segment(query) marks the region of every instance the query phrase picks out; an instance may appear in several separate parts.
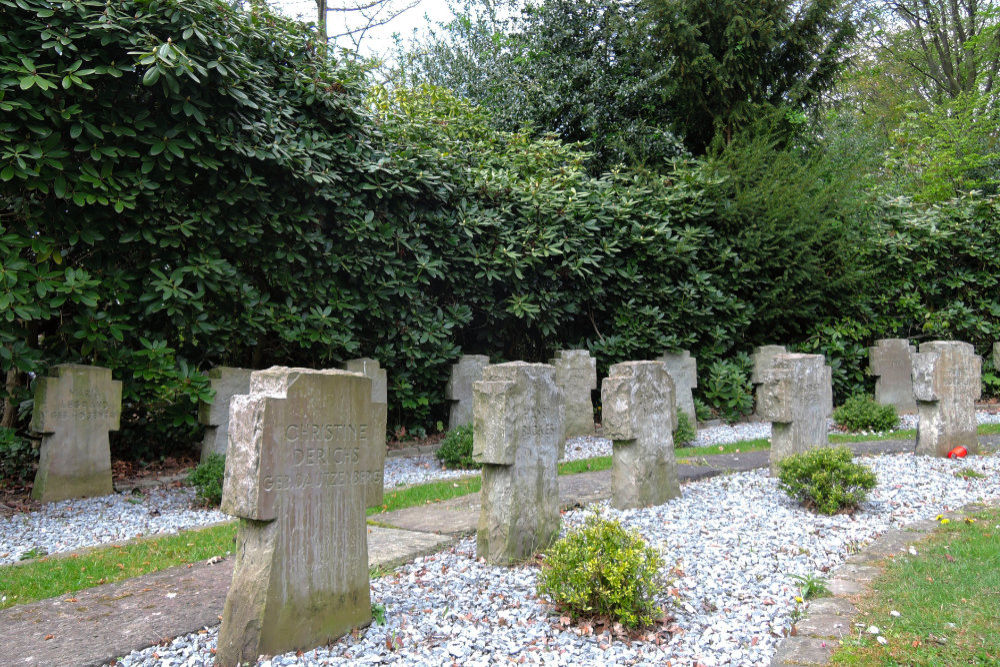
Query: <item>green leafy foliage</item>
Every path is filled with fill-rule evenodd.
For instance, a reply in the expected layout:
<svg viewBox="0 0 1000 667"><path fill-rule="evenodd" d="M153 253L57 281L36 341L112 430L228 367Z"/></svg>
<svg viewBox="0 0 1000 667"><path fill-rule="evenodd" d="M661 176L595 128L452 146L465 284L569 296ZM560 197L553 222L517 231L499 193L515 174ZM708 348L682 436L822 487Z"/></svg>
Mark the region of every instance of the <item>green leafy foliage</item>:
<svg viewBox="0 0 1000 667"><path fill-rule="evenodd" d="M724 419L731 422L737 421L752 413L754 404L753 389L751 382L752 361L748 355L742 353L733 359L716 361L709 365L707 378L699 387L702 399L712 409Z"/></svg>
<svg viewBox="0 0 1000 667"><path fill-rule="evenodd" d="M473 445L473 426L469 424L454 428L447 433L436 453L437 457L445 468L457 469L477 469L481 466L472 459Z"/></svg>
<svg viewBox="0 0 1000 667"><path fill-rule="evenodd" d="M32 479L38 456L31 444L30 440L19 435L16 430L0 426L0 486L5 482L21 484L28 482Z"/></svg>
<svg viewBox="0 0 1000 667"><path fill-rule="evenodd" d="M711 410L707 404L699 398L695 397L693 400L695 408L697 421L701 422L705 422L712 418L712 414Z"/></svg>
<svg viewBox="0 0 1000 667"><path fill-rule="evenodd" d="M677 411L676 416L676 427L673 432L673 441L675 447L681 447L694 441L697 436L688 416L685 412Z"/></svg>
<svg viewBox="0 0 1000 667"><path fill-rule="evenodd" d="M225 456L215 453L210 455L189 473L187 479L188 484L194 486L196 491L196 501L206 506L219 506L222 498L222 490L225 471Z"/></svg>
<svg viewBox="0 0 1000 667"><path fill-rule="evenodd" d="M899 419L894 406L877 404L871 396L858 394L849 398L845 403L834 410L833 417L835 423L850 432L882 432L891 430L898 425Z"/></svg>
<svg viewBox="0 0 1000 667"><path fill-rule="evenodd" d="M664 564L660 555L645 543L637 533L624 529L617 521L588 516L585 524L553 544L545 555L538 581L538 593L550 596L559 609L575 620L597 617L609 618L631 629L652 625L662 615L654 599L662 588L659 571Z"/></svg>
<svg viewBox="0 0 1000 667"><path fill-rule="evenodd" d="M850 449L846 447L831 448L819 447L806 452L793 455L779 461L778 466L779 487L803 505L820 513L830 515L854 509L866 498L867 492L877 486L877 479L874 473L864 465L853 463Z"/></svg>

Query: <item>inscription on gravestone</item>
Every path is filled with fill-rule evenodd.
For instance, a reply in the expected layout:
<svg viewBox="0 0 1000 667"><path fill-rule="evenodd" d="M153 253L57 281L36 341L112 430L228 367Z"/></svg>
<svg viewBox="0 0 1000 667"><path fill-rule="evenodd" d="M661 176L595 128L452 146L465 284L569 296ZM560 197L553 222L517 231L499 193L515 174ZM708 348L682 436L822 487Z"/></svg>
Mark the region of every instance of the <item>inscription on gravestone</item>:
<svg viewBox="0 0 1000 667"><path fill-rule="evenodd" d="M877 344L869 349L871 374L877 376L875 391L875 401L883 405L893 405L899 413L916 413L916 402L913 394L912 371L912 356L916 349L905 339L882 339L875 342Z"/></svg>
<svg viewBox="0 0 1000 667"><path fill-rule="evenodd" d="M669 353L663 355L656 360L663 362L673 382L675 397L676 409L686 415L693 429L697 431L697 419L693 396L693 389L697 388L697 363L696 358L692 357L688 350L683 350L677 353Z"/></svg>
<svg viewBox="0 0 1000 667"><path fill-rule="evenodd" d="M276 367L251 374L250 394L234 397L223 493L222 510L240 519L232 584L226 599L218 641L217 664L228 667L269 655L325 644L371 621L365 508L368 485L382 475L364 454L373 437L370 378L346 371Z"/></svg>
<svg viewBox="0 0 1000 667"><path fill-rule="evenodd" d="M50 371L53 376L37 378L30 429L42 435L39 464L32 491L32 498L45 502L71 498L107 495L113 492L108 431L119 429L122 391L121 382L112 380L111 369L91 366L66 364L54 366Z"/></svg>
<svg viewBox="0 0 1000 667"><path fill-rule="evenodd" d="M680 494L672 435L674 427L674 383L664 364L654 361L633 361L613 365L602 384L603 426L607 437L613 440L612 505L620 510L661 504Z"/></svg>
<svg viewBox="0 0 1000 667"><path fill-rule="evenodd" d="M201 453L202 462L212 454L225 455L228 444L228 430L231 398L235 395L248 394L251 371L250 369L231 367L215 367L207 373L211 387L216 392L212 402L199 402L199 422L206 426Z"/></svg>
<svg viewBox="0 0 1000 667"><path fill-rule="evenodd" d="M822 355L798 354L778 354L772 358L769 368L762 373L757 391L758 414L772 422L772 442L770 452L770 463L772 475L777 472L777 462L788 456L828 445L827 418L832 412L832 372Z"/></svg>
<svg viewBox="0 0 1000 667"><path fill-rule="evenodd" d="M491 564L508 564L524 560L551 543L557 534L559 526L557 459L559 445L564 439L564 408L560 389L555 381L555 369L550 365L513 362L487 366L483 371L482 380L475 383L473 459L482 465L481 511L477 535L477 554Z"/></svg>
<svg viewBox="0 0 1000 667"><path fill-rule="evenodd" d="M593 403L591 393L597 386L596 360L591 357L588 350L560 350L550 362L556 372L556 382L562 391L565 405L565 426L567 438L590 435L594 435L595 429ZM559 458L563 457L565 443L560 443Z"/></svg>
<svg viewBox="0 0 1000 667"><path fill-rule="evenodd" d="M945 456L954 447L965 446L970 453L979 453L975 401L981 396L981 359L970 344L957 341L934 341L921 344L918 353L914 355L912 376L918 414L916 453L931 456Z"/></svg>
<svg viewBox="0 0 1000 667"><path fill-rule="evenodd" d="M449 429L473 423L473 383L481 378L482 371L489 363L489 357L484 355L463 355L456 364L452 366L451 375L446 386L446 396L451 402L449 421Z"/></svg>
<svg viewBox="0 0 1000 667"><path fill-rule="evenodd" d="M370 444L361 454L367 459L362 463L362 468L378 471L377 476L373 476L367 490L367 507L382 505L383 500L384 486L384 474L386 451L387 413L387 375L385 369L380 368L379 362L369 358L360 358L347 361L345 365L347 371L360 373L372 380L372 414L369 422L370 430Z"/></svg>

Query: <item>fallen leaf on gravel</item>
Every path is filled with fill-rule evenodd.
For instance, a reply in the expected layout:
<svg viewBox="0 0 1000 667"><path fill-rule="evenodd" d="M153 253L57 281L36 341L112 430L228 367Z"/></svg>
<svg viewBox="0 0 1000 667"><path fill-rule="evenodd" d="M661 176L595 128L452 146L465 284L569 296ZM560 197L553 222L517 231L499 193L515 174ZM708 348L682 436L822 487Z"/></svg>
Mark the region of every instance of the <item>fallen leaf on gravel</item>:
<svg viewBox="0 0 1000 667"><path fill-rule="evenodd" d="M45 640L50 640L54 638L54 635L50 634L49 634L44 637Z"/></svg>
<svg viewBox="0 0 1000 667"><path fill-rule="evenodd" d="M78 598L74 598L69 598L65 600L66 602L73 603L78 602Z"/></svg>

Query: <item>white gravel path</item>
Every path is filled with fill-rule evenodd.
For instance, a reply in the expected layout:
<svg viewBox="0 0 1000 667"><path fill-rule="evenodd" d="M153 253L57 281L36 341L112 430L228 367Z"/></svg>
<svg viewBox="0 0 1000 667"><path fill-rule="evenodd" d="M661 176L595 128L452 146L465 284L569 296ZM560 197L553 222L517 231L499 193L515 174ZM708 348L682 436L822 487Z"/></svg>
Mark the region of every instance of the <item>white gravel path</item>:
<svg viewBox="0 0 1000 667"><path fill-rule="evenodd" d="M332 645L258 662L261 666L395 663L403 665L449 664L476 665L518 663L564 665L640 664L767 665L790 621L798 591L792 575L821 574L887 530L977 501L1000 501L1000 456L972 457L959 461L900 454L866 459L878 475L879 486L855 516L822 517L803 510L786 497L764 471L738 473L684 485L682 496L656 508L619 512L601 504L600 511L639 531L664 557L668 565L663 577L675 579L676 595L666 595L659 601L673 612L682 631L663 645L652 641L623 642L606 636L582 636L572 629L562 629L549 606L535 596L536 568L528 566L508 568L484 565L475 558L474 539L466 539L453 548L403 566L392 575L372 581L372 601L386 607L387 625L370 627L354 639L346 637ZM168 644L127 655L119 665L211 665L217 627L206 632L180 637ZM959 479L953 474L960 468L972 468L986 475L981 479ZM566 513L565 525L580 524L588 510Z"/></svg>

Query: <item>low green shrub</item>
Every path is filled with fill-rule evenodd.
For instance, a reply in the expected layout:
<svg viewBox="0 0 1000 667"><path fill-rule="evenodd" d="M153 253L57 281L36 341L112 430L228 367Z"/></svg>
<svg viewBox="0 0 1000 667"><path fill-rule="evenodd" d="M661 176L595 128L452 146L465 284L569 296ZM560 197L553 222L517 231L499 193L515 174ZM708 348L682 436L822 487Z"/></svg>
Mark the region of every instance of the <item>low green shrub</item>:
<svg viewBox="0 0 1000 667"><path fill-rule="evenodd" d="M225 457L220 454L212 454L193 469L187 478L188 483L196 488L196 501L206 506L217 506L221 504L223 480L225 471Z"/></svg>
<svg viewBox="0 0 1000 667"><path fill-rule="evenodd" d="M752 413L754 402L752 385L750 379L752 363L747 355L743 354L732 360L718 360L709 366L707 379L701 392L703 400L725 420L732 422Z"/></svg>
<svg viewBox="0 0 1000 667"><path fill-rule="evenodd" d="M779 462L779 487L807 507L823 514L831 515L846 510L853 510L866 498L867 492L877 486L877 479L874 473L864 465L853 463L850 449L845 447L831 448L821 447L803 453L790 456Z"/></svg>
<svg viewBox="0 0 1000 667"><path fill-rule="evenodd" d="M481 466L472 460L473 442L473 426L469 424L454 428L447 433L436 453L437 457L445 468L458 469L477 469Z"/></svg>
<svg viewBox="0 0 1000 667"><path fill-rule="evenodd" d="M698 398L694 398L693 400L695 407L696 417L699 422L706 422L712 418L712 412L708 405Z"/></svg>
<svg viewBox="0 0 1000 667"><path fill-rule="evenodd" d="M676 414L676 427L673 433L674 447L680 447L692 442L696 439L697 435L686 413L679 411Z"/></svg>
<svg viewBox="0 0 1000 667"><path fill-rule="evenodd" d="M34 472L34 465L37 459L37 455L28 439L21 436L13 429L0 426L0 482L24 483L32 479Z"/></svg>
<svg viewBox="0 0 1000 667"><path fill-rule="evenodd" d="M863 431L878 432L889 431L897 426L899 422L895 407L891 405L881 405L875 402L870 396L858 394L848 398L846 402L834 411L833 416L835 423L851 432L858 432Z"/></svg>
<svg viewBox="0 0 1000 667"><path fill-rule="evenodd" d="M637 533L625 529L616 521L590 515L584 525L553 544L545 556L538 582L538 592L549 596L560 610L575 620L593 617L607 617L630 629L652 625L661 613L654 599L663 587L658 577L663 561L659 554L645 543Z"/></svg>

